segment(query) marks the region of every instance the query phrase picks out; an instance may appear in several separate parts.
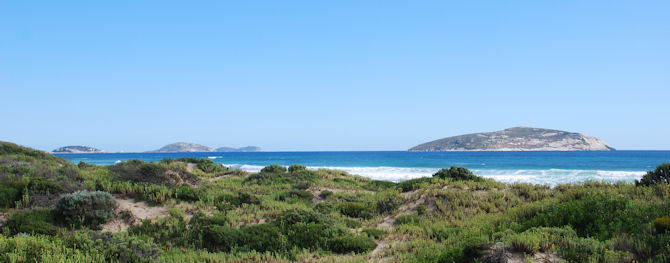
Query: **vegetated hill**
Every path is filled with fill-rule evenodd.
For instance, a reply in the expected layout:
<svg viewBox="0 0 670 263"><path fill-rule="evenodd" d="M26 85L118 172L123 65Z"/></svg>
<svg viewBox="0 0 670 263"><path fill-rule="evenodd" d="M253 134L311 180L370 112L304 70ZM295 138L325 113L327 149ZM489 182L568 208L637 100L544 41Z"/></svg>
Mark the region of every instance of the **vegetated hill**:
<svg viewBox="0 0 670 263"><path fill-rule="evenodd" d="M599 139L591 136L578 133L557 130L525 127L515 127L500 131L481 133L475 133L445 138L421 144L417 146L410 148L409 151L609 151L615 149Z"/></svg>
<svg viewBox="0 0 670 263"><path fill-rule="evenodd" d="M263 151L262 148L255 146L248 146L244 147L237 148L229 147L221 147L216 149L217 152L261 152Z"/></svg>
<svg viewBox="0 0 670 263"><path fill-rule="evenodd" d="M199 144L182 142L179 142L175 143L169 144L159 149L151 151L147 151L150 152L168 153L171 152L212 152L216 151L213 148Z"/></svg>
<svg viewBox="0 0 670 263"><path fill-rule="evenodd" d="M552 188L545 185L506 184L483 178L462 167L443 168L431 177L413 179L398 183L374 180L330 169L310 170L301 165L283 166L272 164L253 174L229 169L208 159L179 158L150 162L131 160L108 166L99 166L82 163L74 165L50 154L7 143L0 143L0 262L549 262L668 262L670 238L670 187L667 183L669 164L663 164L647 174L639 184L589 182L581 184L565 184ZM45 196L61 197L57 202L40 202ZM64 187L63 181L78 188Z"/></svg>
<svg viewBox="0 0 670 263"><path fill-rule="evenodd" d="M65 146L53 150L52 153L105 153L105 151L93 147L85 146Z"/></svg>

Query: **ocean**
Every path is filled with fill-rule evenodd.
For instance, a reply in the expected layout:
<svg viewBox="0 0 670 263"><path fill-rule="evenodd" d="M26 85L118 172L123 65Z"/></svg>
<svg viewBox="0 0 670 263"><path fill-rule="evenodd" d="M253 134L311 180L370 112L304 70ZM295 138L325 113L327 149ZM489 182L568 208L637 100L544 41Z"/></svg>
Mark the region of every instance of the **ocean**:
<svg viewBox="0 0 670 263"><path fill-rule="evenodd" d="M556 185L563 183L578 183L586 181L620 181L631 182L642 177L649 170L664 162L670 162L670 151L625 151L574 152L417 152L395 151L333 152L253 152L247 153L235 152L169 153L115 153L93 154L55 154L74 163L84 162L99 165L109 165L130 159L138 159L146 161L158 161L165 158L178 158L183 157L206 158L227 166L257 173L264 166L275 163L282 165L301 164L313 169L323 168L336 169L378 180L400 181L414 178L430 176L442 167L461 166L470 169L476 174L502 182L524 182L538 184Z"/></svg>

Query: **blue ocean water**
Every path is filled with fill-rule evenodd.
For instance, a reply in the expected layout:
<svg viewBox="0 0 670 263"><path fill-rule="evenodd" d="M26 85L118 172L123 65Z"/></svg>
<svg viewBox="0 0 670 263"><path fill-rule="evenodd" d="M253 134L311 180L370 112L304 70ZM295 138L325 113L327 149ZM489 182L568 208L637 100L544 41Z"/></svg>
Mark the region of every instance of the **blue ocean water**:
<svg viewBox="0 0 670 263"><path fill-rule="evenodd" d="M75 163L83 162L100 165L108 165L130 159L140 159L146 161L156 161L166 158L192 157L197 158L208 158L217 163L253 172L258 171L264 166L275 163L283 165L302 164L314 169L323 168L338 169L374 179L398 181L431 175L441 168L454 165L469 168L479 175L504 182L524 182L554 185L562 183L572 183L590 180L603 181L634 181L663 162L670 162L670 151L638 151L568 152L443 152L368 151L364 152L264 152L242 153L211 152L201 153L115 153L93 154L57 154L61 157Z"/></svg>

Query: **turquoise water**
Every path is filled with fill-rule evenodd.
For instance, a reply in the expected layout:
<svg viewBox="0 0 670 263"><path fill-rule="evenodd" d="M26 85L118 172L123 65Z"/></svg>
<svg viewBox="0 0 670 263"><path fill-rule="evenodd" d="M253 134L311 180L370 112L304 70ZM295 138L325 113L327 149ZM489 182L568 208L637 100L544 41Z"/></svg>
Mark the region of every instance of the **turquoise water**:
<svg viewBox="0 0 670 263"><path fill-rule="evenodd" d="M76 163L81 161L101 165L107 165L130 159L140 159L146 161L156 161L166 158L193 157L198 158L208 158L220 164L254 172L269 164L276 163L283 165L302 164L314 169L321 168L334 168L375 179L397 181L431 175L440 168L453 165L467 167L482 176L505 182L524 182L554 185L562 183L582 182L587 180L624 181L631 182L641 177L646 171L654 169L659 163L670 162L670 151L618 151L596 152L423 152L386 151L382 152L275 152L229 153L210 152L204 153L116 153L94 154L59 154L59 156Z"/></svg>

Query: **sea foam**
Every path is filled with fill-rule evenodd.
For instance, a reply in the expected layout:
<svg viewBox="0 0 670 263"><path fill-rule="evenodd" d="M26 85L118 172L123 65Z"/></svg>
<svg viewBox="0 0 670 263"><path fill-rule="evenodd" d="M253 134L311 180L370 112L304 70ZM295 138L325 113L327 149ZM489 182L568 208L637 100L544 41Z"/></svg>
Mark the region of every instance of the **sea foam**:
<svg viewBox="0 0 670 263"><path fill-rule="evenodd" d="M522 169L516 170L508 169L472 169L475 174L498 181L506 183L512 183L516 182L523 183L544 184L553 186L565 183L578 183L586 181L622 181L631 182L642 177L646 173L642 171L621 171L599 170L579 170L557 169ZM308 169L315 170L322 168L339 170L377 180L387 180L396 182L423 177L429 177L440 169L433 168L391 167L382 166L378 167L350 167L328 166L308 166ZM238 168L250 172L258 172L265 166L241 164L223 164L234 168Z"/></svg>

